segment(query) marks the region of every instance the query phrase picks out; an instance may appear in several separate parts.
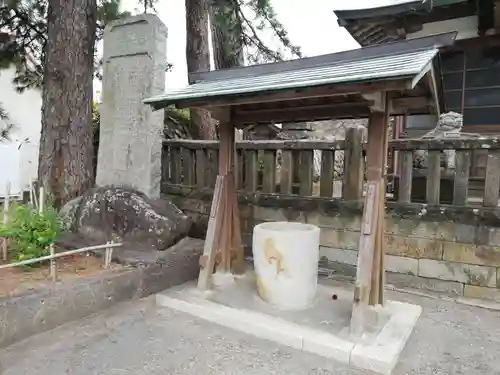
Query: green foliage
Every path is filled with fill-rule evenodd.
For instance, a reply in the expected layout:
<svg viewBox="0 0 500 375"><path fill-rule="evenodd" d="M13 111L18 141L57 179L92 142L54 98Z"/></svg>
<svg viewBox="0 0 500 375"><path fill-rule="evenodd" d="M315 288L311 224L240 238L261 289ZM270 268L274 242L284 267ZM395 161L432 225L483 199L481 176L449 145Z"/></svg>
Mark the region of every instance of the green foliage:
<svg viewBox="0 0 500 375"><path fill-rule="evenodd" d="M10 139L10 134L13 129L13 125L10 121L9 117L7 113L3 107L1 103L0 104L0 143L11 140Z"/></svg>
<svg viewBox="0 0 500 375"><path fill-rule="evenodd" d="M6 32L10 34L11 40L4 44L0 56L0 69L8 68L12 63L16 69L14 84L19 91L34 87L41 88L43 77L44 49L47 39L47 16L48 0L4 0L0 5L0 32ZM97 40L101 40L105 25L110 21L130 14L119 12L120 0L98 0L97 17ZM96 58L96 72L99 72L100 61Z"/></svg>
<svg viewBox="0 0 500 375"><path fill-rule="evenodd" d="M98 131L99 130L100 120L100 116L99 105L94 99L93 103L92 112L92 124L94 131Z"/></svg>
<svg viewBox="0 0 500 375"><path fill-rule="evenodd" d="M166 109L166 112L167 110L169 116L171 116L179 121L189 122L190 120L190 113L189 109L185 108L180 109L171 107Z"/></svg>
<svg viewBox="0 0 500 375"><path fill-rule="evenodd" d="M263 57L265 61L279 61L284 59L286 52L290 53L292 57L302 57L302 53L300 47L292 43L285 28L279 21L270 0L250 0L245 3L255 14L255 19L258 23L256 26L256 30L261 31L265 29L270 29L286 51L274 51L267 47L261 40L256 38L257 44L256 43L257 54L251 57L251 58L259 60L259 54ZM253 33L257 36L257 31Z"/></svg>
<svg viewBox="0 0 500 375"><path fill-rule="evenodd" d="M279 21L270 0L211 0L211 9L212 21L220 28L220 32L225 36L221 47L225 56L224 60L236 61L235 56L243 48L246 59L251 64L280 61L289 57L302 57L301 49L290 41L287 31ZM270 47L262 37L263 30L271 31L274 37L282 46L277 50ZM220 68L228 68L231 66L223 66Z"/></svg>
<svg viewBox="0 0 500 375"><path fill-rule="evenodd" d="M0 224L0 236L9 238L9 252L12 261L20 261L44 256L49 254L48 246L53 243L61 227L55 210L50 207L46 207L40 214L37 209L31 205L27 204L14 204L9 213L9 219L7 224Z"/></svg>

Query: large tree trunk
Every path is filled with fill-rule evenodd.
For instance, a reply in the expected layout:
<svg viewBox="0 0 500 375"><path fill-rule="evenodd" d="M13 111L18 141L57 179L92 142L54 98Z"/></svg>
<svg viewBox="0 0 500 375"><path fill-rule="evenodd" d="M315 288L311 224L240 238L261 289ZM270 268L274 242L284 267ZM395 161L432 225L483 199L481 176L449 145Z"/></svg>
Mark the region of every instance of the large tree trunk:
<svg viewBox="0 0 500 375"><path fill-rule="evenodd" d="M188 73L210 70L210 59L208 29L208 0L185 0L186 14L186 56ZM192 121L197 128L197 132L202 139L217 139L217 134L216 123L211 117L209 111L198 109L192 109L190 113ZM190 84L195 83L190 81Z"/></svg>
<svg viewBox="0 0 500 375"><path fill-rule="evenodd" d="M243 66L244 64L243 41L242 42L243 33L242 26L238 14L239 10L237 2L230 0L214 0L210 9L211 32L212 38L212 45L215 69L228 69Z"/></svg>
<svg viewBox="0 0 500 375"><path fill-rule="evenodd" d="M243 40L242 39L243 32L241 23L238 14L239 10L237 2L230 0L213 0L210 9L210 20L212 48L215 70L227 69L244 66ZM239 141L243 140L243 131L235 128L235 140Z"/></svg>
<svg viewBox="0 0 500 375"><path fill-rule="evenodd" d="M42 125L40 145L38 175L39 181L53 196L55 205L59 206L71 199L83 193L94 184L92 131L93 53L96 30L96 0L49 0L48 11L48 38L45 53L45 68L43 84Z"/></svg>

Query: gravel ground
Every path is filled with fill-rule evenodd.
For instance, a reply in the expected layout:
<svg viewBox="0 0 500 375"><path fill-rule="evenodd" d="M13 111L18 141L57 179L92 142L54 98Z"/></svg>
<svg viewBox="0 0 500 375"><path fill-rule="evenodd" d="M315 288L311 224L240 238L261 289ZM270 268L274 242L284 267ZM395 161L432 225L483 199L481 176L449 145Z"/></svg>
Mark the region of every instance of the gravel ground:
<svg viewBox="0 0 500 375"><path fill-rule="evenodd" d="M356 375L368 374L323 358L291 349L163 308L156 308L152 297L144 300L128 302L93 317L69 324L15 345L0 352L0 375L54 375L67 374L146 375L161 374L192 375L227 374L235 375L294 374L337 375L345 374ZM391 292L389 298L423 305L424 311L407 345L393 374L397 375L414 374L479 375L500 374L500 312L462 305L447 301Z"/></svg>

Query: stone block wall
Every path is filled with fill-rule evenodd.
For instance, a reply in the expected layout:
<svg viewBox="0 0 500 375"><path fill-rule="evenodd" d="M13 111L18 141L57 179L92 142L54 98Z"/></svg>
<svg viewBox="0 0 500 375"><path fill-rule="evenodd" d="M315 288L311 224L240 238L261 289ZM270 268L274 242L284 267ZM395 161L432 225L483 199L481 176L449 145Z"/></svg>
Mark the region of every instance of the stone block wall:
<svg viewBox="0 0 500 375"><path fill-rule="evenodd" d="M500 228L482 228L472 225L449 222L426 221L418 218L402 218L390 213L386 219L386 233L384 238L385 258L385 267L387 271L387 282L398 287L412 287L468 297L500 299L498 288L500 287L500 250L498 238ZM360 216L344 217L332 220L327 216L315 214L308 222L318 225L322 228L321 245L321 255L329 267L354 277L356 269L360 222Z"/></svg>
<svg viewBox="0 0 500 375"><path fill-rule="evenodd" d="M460 296L494 299L500 302L500 227L495 213L486 214L477 210L462 211L458 208L446 208L438 207L433 211L422 205L411 204L411 210L396 203L389 203L386 219L386 233L384 237L386 278L387 284L402 288L416 288ZM245 244L250 246L253 227L261 222L272 221L295 221L313 224L321 227L320 269L339 277L355 278L362 211L362 202L347 202L317 198L288 197L269 194L239 195L241 226ZM179 207L192 216L200 229L207 225L211 194L196 192L188 194L173 194L169 195Z"/></svg>

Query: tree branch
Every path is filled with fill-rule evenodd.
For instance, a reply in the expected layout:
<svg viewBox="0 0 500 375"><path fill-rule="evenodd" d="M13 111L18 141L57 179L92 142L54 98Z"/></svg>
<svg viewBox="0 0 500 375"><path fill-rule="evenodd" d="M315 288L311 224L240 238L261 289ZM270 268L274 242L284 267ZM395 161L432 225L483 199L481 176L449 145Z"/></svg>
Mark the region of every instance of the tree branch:
<svg viewBox="0 0 500 375"><path fill-rule="evenodd" d="M278 60L282 59L280 54L271 50L270 48L266 46L259 36L256 29L244 14L241 7L239 5L236 0L231 0L235 6L237 10L236 14L237 14L239 20L242 20L246 25L250 30L252 34L253 38L248 36L247 36L247 41L254 45L259 51L265 54L269 57L273 59Z"/></svg>
<svg viewBox="0 0 500 375"><path fill-rule="evenodd" d="M30 22L29 18L24 14L20 13L17 9L14 8L13 10L18 17L19 18L23 20L28 27L38 35L41 39L43 39L45 45L46 40L47 42L47 38L43 33L43 32L34 27Z"/></svg>

